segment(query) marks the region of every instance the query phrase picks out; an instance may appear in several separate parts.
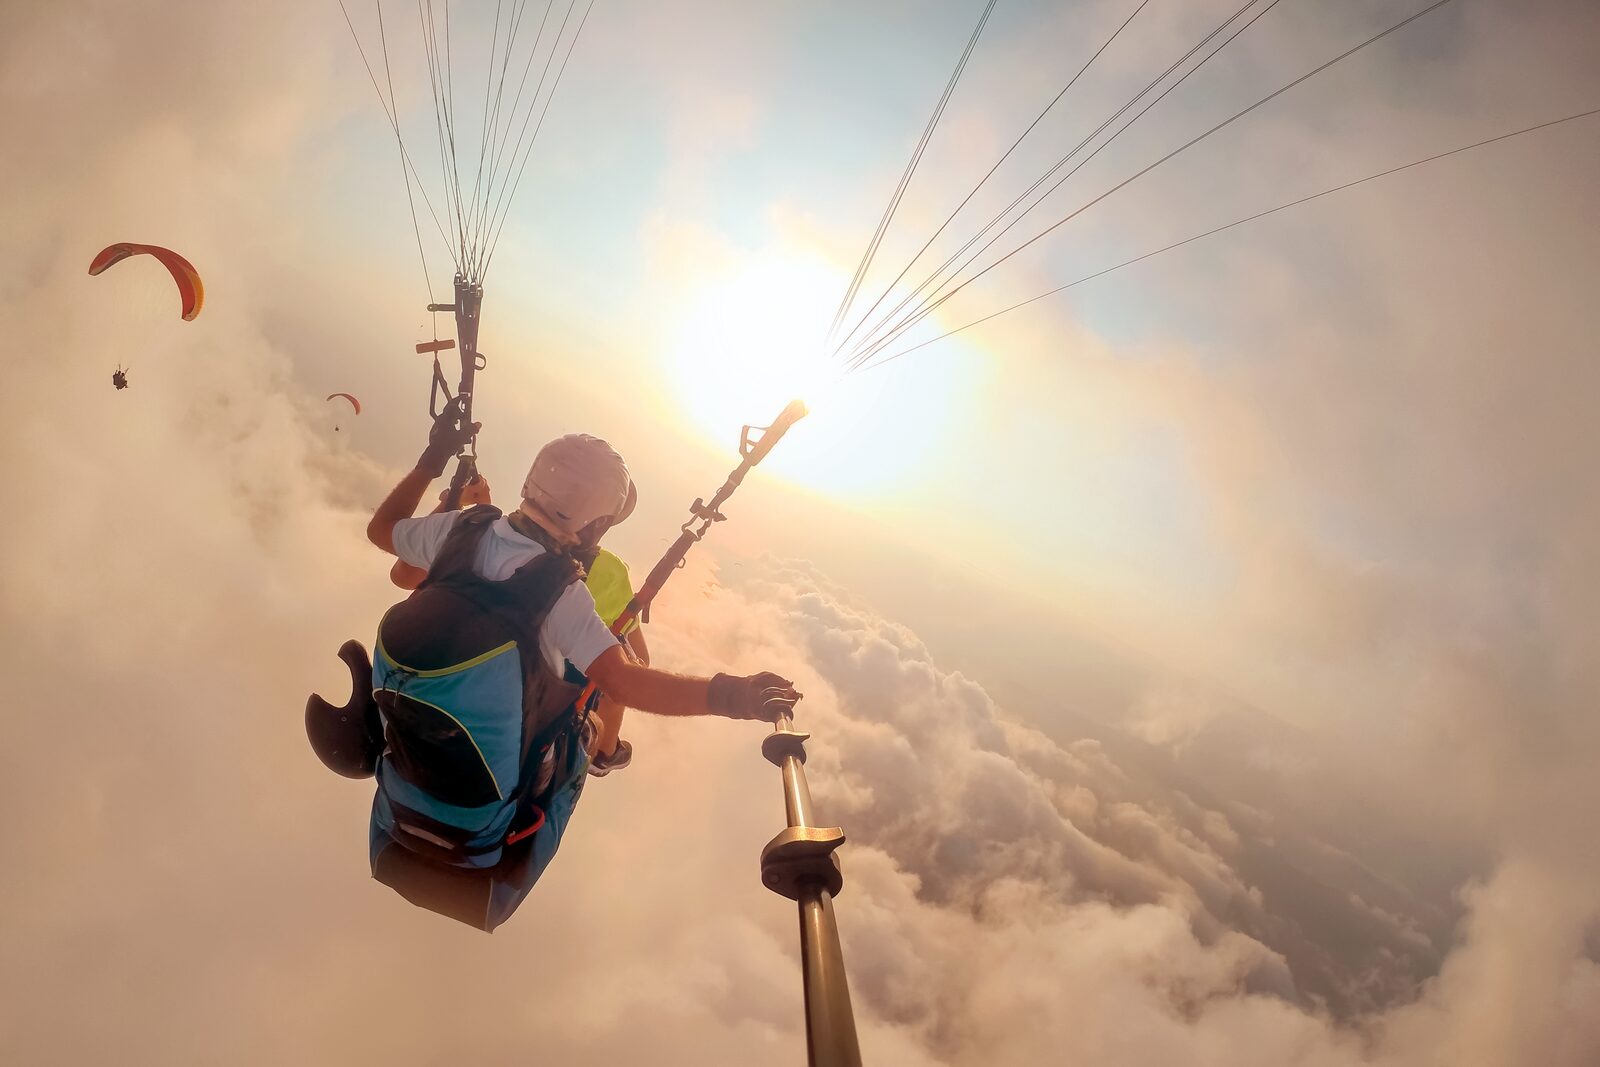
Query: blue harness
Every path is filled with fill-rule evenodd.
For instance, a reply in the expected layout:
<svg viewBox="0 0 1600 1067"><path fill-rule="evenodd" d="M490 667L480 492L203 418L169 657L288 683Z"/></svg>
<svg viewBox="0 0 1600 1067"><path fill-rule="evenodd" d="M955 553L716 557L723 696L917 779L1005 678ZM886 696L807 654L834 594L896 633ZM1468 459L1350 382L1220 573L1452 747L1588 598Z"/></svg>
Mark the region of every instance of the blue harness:
<svg viewBox="0 0 1600 1067"><path fill-rule="evenodd" d="M384 728L385 749L378 763L370 836L373 876L418 905L485 930L493 930L520 905L552 857L582 789L588 762L581 740L580 683L554 674L539 649L539 629L562 592L583 573L576 562L562 553L544 552L501 583L478 577L471 567L483 535L501 513L487 504L462 513L424 581L408 599L388 610L378 628L371 683Z"/></svg>

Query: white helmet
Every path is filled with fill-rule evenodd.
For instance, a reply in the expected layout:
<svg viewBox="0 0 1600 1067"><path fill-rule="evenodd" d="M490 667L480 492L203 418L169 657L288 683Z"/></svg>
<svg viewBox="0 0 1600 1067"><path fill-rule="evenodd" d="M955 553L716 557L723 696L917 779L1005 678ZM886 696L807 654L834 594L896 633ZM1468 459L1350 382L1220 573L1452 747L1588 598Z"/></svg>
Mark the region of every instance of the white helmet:
<svg viewBox="0 0 1600 1067"><path fill-rule="evenodd" d="M576 537L597 520L610 519L610 526L621 521L632 511L636 496L628 469L622 457L604 440L585 434L569 434L547 443L537 455L523 486L522 496L565 532Z"/></svg>

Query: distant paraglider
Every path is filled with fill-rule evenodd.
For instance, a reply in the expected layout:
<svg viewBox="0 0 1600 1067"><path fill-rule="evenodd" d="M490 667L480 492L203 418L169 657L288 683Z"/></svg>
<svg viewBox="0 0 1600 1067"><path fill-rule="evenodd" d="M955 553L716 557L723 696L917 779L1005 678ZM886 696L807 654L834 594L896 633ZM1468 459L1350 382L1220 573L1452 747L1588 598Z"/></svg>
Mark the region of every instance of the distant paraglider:
<svg viewBox="0 0 1600 1067"><path fill-rule="evenodd" d="M187 321L195 319L204 304L204 287L198 272L183 256L167 248L152 245L128 243L117 243L107 247L95 256L88 269L89 275L96 276L122 260L138 255L149 255L161 262L168 270L177 286L181 300L182 318Z"/></svg>
<svg viewBox="0 0 1600 1067"><path fill-rule="evenodd" d="M355 415L361 414L361 406L359 400L354 396L348 393L338 392L329 395L325 400L332 401L337 398L341 398L348 401L353 409ZM334 428L337 433L340 430L340 426L336 424Z"/></svg>
<svg viewBox="0 0 1600 1067"><path fill-rule="evenodd" d="M119 365L112 375L112 382L115 388L120 391L129 387L126 370Z"/></svg>

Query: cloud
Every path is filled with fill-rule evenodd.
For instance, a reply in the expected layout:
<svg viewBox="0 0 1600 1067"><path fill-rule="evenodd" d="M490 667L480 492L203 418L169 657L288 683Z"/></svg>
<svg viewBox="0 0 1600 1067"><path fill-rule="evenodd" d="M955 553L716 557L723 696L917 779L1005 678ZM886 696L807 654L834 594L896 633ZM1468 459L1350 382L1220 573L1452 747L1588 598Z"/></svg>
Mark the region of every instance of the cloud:
<svg viewBox="0 0 1600 1067"><path fill-rule="evenodd" d="M1592 900L1557 890L1585 884L1587 872L1513 859L1464 896L1468 919L1437 978L1425 980L1435 956L1423 913L1406 916L1337 886L1355 877L1349 865L1301 886L1321 892L1312 923L1249 874L1279 846L1122 765L1092 741L1060 746L1012 722L968 680L938 668L911 634L865 611L799 566L776 565L739 579L740 598L709 620L740 619L741 632L793 632L819 678L807 681L806 725L818 733L809 767L820 807L850 831L849 886L840 902L853 959L865 957L861 993L869 1009L915 1029L945 1062L1035 1062L1046 1053L1087 1062L1425 1063L1441 1047L1464 1063L1517 1063L1521 1049L1541 1049L1540 1062L1579 1063L1596 1047L1569 1011L1590 1006L1594 963L1585 956L1583 931L1596 917ZM727 631L697 637L709 647L738 647L742 639ZM1506 984L1537 970L1527 996L1505 997ZM1543 918L1526 905L1534 898L1557 909ZM875 929L854 934L850 916ZM893 933L875 928L893 916Z"/></svg>

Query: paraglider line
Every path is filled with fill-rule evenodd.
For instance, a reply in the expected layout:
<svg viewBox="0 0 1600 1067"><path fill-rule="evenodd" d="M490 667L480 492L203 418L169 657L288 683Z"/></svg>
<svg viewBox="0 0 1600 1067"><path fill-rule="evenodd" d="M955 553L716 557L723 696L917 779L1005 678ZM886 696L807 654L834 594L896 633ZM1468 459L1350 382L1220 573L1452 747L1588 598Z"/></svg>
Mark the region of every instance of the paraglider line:
<svg viewBox="0 0 1600 1067"><path fill-rule="evenodd" d="M482 256L493 213L505 191L510 164L502 171L502 165L513 127L518 128L518 139L512 157L519 151L534 109L537 105L549 67L576 2L572 0L552 42L539 80L519 128L517 119L532 66L539 56L545 30L549 23L555 0L547 0L540 23L529 51L503 128L499 127L498 119L503 103L504 83L497 88L491 132L488 179L476 213L473 238L474 258L472 268L475 276L481 276ZM518 11L517 18L520 27L521 15Z"/></svg>
<svg viewBox="0 0 1600 1067"><path fill-rule="evenodd" d="M343 0L338 0L343 15L386 117L395 133L402 160L402 176L406 184L408 202L425 274L425 282L431 303L433 297L420 235L420 230L410 193L410 177L417 176L418 189L438 230L448 247L449 239L432 206L405 148L396 115L378 84L359 37L355 30Z"/></svg>
<svg viewBox="0 0 1600 1067"><path fill-rule="evenodd" d="M406 180L406 190L413 223L414 233L425 276L430 302L433 298L430 275L412 199L410 181L406 176L403 167L403 176ZM380 0L374 0L375 8L377 12L384 63L389 92L389 98L397 110L397 103L392 82L392 78ZM401 151L404 159L404 148L400 138L398 122L396 117L395 126L397 141L401 143ZM418 181L420 187L420 175Z"/></svg>
<svg viewBox="0 0 1600 1067"><path fill-rule="evenodd" d="M538 56L555 0L546 0L540 24L524 65L504 128L499 127L498 119L503 101L504 78L498 87L491 129L493 140L490 155L489 178L476 213L473 242L475 250L481 251L491 203L497 203L494 197L496 177L504 186L505 174L500 167L521 103L531 68ZM534 97L530 102L528 116L537 102L540 89L536 86ZM551 44L552 54L560 39L560 32ZM522 17L518 12L518 28ZM526 115L522 129L526 128Z"/></svg>
<svg viewBox="0 0 1600 1067"><path fill-rule="evenodd" d="M933 135L997 1L989 0L967 42L887 204L836 311L827 335L827 343L831 343L847 315L901 200Z"/></svg>
<svg viewBox="0 0 1600 1067"><path fill-rule="evenodd" d="M446 113L449 124L449 143L451 156L452 178L454 182L458 227L458 238L462 244L462 253L465 258L465 221L463 217L463 203L459 161L455 133L455 125L453 63L450 30L450 0L444 0L444 16L445 38L444 63L446 99ZM429 0L429 16L432 20L432 0Z"/></svg>
<svg viewBox="0 0 1600 1067"><path fill-rule="evenodd" d="M436 147L439 155L447 221L452 221L451 246L459 246L459 210L453 199L444 134L445 123L440 114L439 83L435 68L434 54L429 45L429 34L422 3L418 0L417 9L420 30L429 77L430 99L435 112Z"/></svg>
<svg viewBox="0 0 1600 1067"><path fill-rule="evenodd" d="M487 199L487 189L491 188L496 154L489 151L499 132L499 116L504 94L504 85L527 3L513 1L512 15L509 19L505 50L500 63L500 71L497 83L493 71L501 4L497 3L496 26L496 41L491 42L489 73L486 83L482 129L480 139L480 152L468 220L471 231L470 239L476 247ZM540 33L535 39L534 48L529 57L529 66L542 34L543 22L541 22ZM489 163L490 186L484 187L485 162ZM513 113L520 98L520 93L514 102ZM547 0L546 13L547 18L551 0ZM526 80L526 68L522 79Z"/></svg>
<svg viewBox="0 0 1600 1067"><path fill-rule="evenodd" d="M935 296L940 285L947 284L1107 147L1151 109L1281 2L1274 0L1252 17L1097 146L1019 214L991 237L946 278L939 278L949 266L1056 172L1175 71L1260 1L1248 1L1182 56L1171 64L1063 157L965 244L875 326L848 362L851 368L870 358L927 315L944 300ZM871 336L881 330L930 284L934 287L915 310L875 340Z"/></svg>
<svg viewBox="0 0 1600 1067"><path fill-rule="evenodd" d="M509 164L503 175L500 193L490 214L488 226L483 235L488 248L484 255L482 269L486 271L512 200L521 180L554 94L594 5L594 0L590 1L569 43L566 53L547 94L543 90L554 58L578 0L571 0L552 42L527 112L509 156ZM543 105L531 136L527 135L528 124L540 100L543 92ZM516 168L515 180L509 177L512 168ZM521 163L516 162L520 151Z"/></svg>
<svg viewBox="0 0 1600 1067"><path fill-rule="evenodd" d="M895 328L891 336L902 334L968 285L1081 214L1133 182L1246 115L1336 64L1452 1L1436 0L1432 4L1367 39L1283 86L1188 141L1070 213L947 292L931 305ZM874 351L880 350L888 339L878 344ZM855 366L866 360L858 356Z"/></svg>
<svg viewBox="0 0 1600 1067"><path fill-rule="evenodd" d="M446 218L454 214L454 236L451 244L459 248L461 260L465 258L461 197L454 131L453 96L448 85L448 43L445 55L441 57L438 46L438 36L432 1L428 0L424 10L423 0L418 0L417 11L430 81L430 91L436 118L435 128L447 209ZM446 24L448 28L448 2L446 8Z"/></svg>
<svg viewBox="0 0 1600 1067"><path fill-rule="evenodd" d="M1029 135L1142 10L1147 6L1150 0L1142 0L1134 10L1079 69L1066 84L1024 130L946 218L850 330L840 338L832 354L832 358L837 358L851 339L957 216Z"/></svg>
<svg viewBox="0 0 1600 1067"><path fill-rule="evenodd" d="M1382 178L1493 144L1581 119L1600 115L1600 107L1503 134L1413 161L1317 192L1222 225L1113 265L965 324L931 339L863 365L862 370L877 368L918 350L1041 300L1162 254L1263 218Z"/></svg>
<svg viewBox="0 0 1600 1067"><path fill-rule="evenodd" d="M905 296L865 335L847 365L855 366L862 351L875 352L883 346L872 339L913 302L920 300L918 310L924 307L941 285L949 281L943 273L969 249L1003 221L1015 208L1147 94L1260 0L1247 0L1243 5L1148 83L1072 148L957 249L927 277ZM993 243L997 236L954 271L955 275ZM1192 69L1199 69L1226 46L1225 42ZM1021 213L1025 215L1037 205L1036 201ZM922 294L931 287L932 291L925 299ZM1118 136L1114 134L1106 143Z"/></svg>
<svg viewBox="0 0 1600 1067"><path fill-rule="evenodd" d="M509 195L504 200L504 209L498 212L497 220L492 217L489 232L489 246L484 258L481 273L486 273L505 223L511 200L520 184L533 148L568 63L594 6L595 0L590 0L570 41L562 62L548 92L545 96L539 120L528 140L515 181L511 183ZM552 46L552 57L561 37L559 32ZM538 98L537 89L534 100ZM568 16L573 8L569 7Z"/></svg>
<svg viewBox="0 0 1600 1067"><path fill-rule="evenodd" d="M475 174L474 186L468 218L470 224L480 191L485 153L489 138L490 99L495 82L494 69L494 58L498 50L500 25L504 0L497 0L495 17L489 54L489 61L485 66L486 74L484 100L480 124L480 151ZM501 65L500 83L503 87L505 71L510 57L510 42ZM513 0L513 17L516 11L516 4Z"/></svg>

